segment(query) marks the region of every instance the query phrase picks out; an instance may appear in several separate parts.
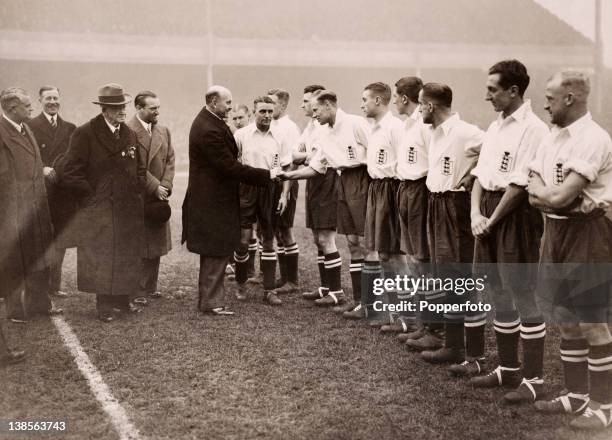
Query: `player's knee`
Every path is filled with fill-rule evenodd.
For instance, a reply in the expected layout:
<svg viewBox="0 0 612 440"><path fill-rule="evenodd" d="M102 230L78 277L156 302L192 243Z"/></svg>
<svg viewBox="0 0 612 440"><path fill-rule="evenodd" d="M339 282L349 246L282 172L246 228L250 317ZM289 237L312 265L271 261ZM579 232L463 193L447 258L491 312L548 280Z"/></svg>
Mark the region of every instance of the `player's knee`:
<svg viewBox="0 0 612 440"><path fill-rule="evenodd" d="M584 335L579 325L562 325L559 327L561 335L564 339L580 339L584 337Z"/></svg>
<svg viewBox="0 0 612 440"><path fill-rule="evenodd" d="M587 340L590 345L600 345L607 344L612 342L612 337L607 323L581 323L580 326L582 333Z"/></svg>

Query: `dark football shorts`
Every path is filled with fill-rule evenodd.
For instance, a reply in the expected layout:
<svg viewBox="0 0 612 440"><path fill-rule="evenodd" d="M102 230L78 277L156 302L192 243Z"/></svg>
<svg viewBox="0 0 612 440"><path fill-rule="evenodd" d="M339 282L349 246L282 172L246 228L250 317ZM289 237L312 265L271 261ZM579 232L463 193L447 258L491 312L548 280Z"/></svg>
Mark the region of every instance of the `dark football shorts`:
<svg viewBox="0 0 612 440"><path fill-rule="evenodd" d="M365 230L365 221L367 209L367 198L369 185L371 180L367 171L367 166L363 165L355 168L349 168L342 170L337 182L338 205L337 206L337 230L338 234L364 236Z"/></svg>
<svg viewBox="0 0 612 440"><path fill-rule="evenodd" d="M290 181L289 197L286 209L283 213L278 219L276 224L277 228L292 228L293 226L296 211L298 194L299 194L299 185L297 181ZM282 183L279 190L282 192Z"/></svg>
<svg viewBox="0 0 612 440"><path fill-rule="evenodd" d="M243 184L240 185L240 218L241 228L246 229L252 228L254 223L258 223L258 229L264 240L270 240L274 238L274 232L279 218L276 214L276 211L280 194L280 185L276 182L270 182L267 186L263 187L254 186Z"/></svg>
<svg viewBox="0 0 612 440"><path fill-rule="evenodd" d="M601 209L588 215L565 219L546 218L538 279L537 298L539 306L547 321L560 325L575 325L580 322L591 323L607 323L610 316L610 293L612 274L612 224Z"/></svg>
<svg viewBox="0 0 612 440"><path fill-rule="evenodd" d="M365 226L365 243L366 249L391 254L400 254L401 235L398 215L397 202L397 195L399 184L399 180L391 178L373 179L370 184L368 192L366 217Z"/></svg>
<svg viewBox="0 0 612 440"><path fill-rule="evenodd" d="M465 191L447 191L439 193L430 193L428 205L428 238L431 261L437 265L448 263L466 263L471 264L473 260L474 240L471 230L470 207L470 193Z"/></svg>
<svg viewBox="0 0 612 440"><path fill-rule="evenodd" d="M397 203L401 235L401 250L407 254L412 256L420 261L429 261L429 249L427 239L427 209L428 205L429 191L426 185L426 177L415 180L405 180L400 182L397 194Z"/></svg>
<svg viewBox="0 0 612 440"><path fill-rule="evenodd" d="M324 229L328 229L335 230L337 225L337 207L338 203L337 184L338 175L335 169L328 168L325 174L319 174L307 180L306 187L306 200L305 204L306 210L306 227L313 230Z"/></svg>

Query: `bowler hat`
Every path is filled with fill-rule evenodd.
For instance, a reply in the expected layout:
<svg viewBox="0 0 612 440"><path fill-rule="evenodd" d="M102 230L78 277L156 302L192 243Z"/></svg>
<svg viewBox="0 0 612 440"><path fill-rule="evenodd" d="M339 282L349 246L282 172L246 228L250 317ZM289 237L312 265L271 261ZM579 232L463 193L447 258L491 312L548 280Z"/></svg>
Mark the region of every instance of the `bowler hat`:
<svg viewBox="0 0 612 440"><path fill-rule="evenodd" d="M149 224L153 226L160 226L167 222L171 216L171 208L168 202L163 200L153 200L145 203L144 209L144 213L145 221Z"/></svg>
<svg viewBox="0 0 612 440"><path fill-rule="evenodd" d="M99 88L97 101L92 101L92 103L102 105L123 105L129 103L132 99L131 95L124 94L122 86L118 84L114 83L106 84Z"/></svg>

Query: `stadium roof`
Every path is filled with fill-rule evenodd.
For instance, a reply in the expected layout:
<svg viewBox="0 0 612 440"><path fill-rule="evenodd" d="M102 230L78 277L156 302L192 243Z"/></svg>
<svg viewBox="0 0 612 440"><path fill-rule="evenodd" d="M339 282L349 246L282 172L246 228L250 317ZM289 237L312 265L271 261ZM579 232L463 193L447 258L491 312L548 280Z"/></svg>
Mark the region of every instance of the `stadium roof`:
<svg viewBox="0 0 612 440"><path fill-rule="evenodd" d="M591 41L532 0L379 0L375 2L368 0L211 0L214 35L224 38L271 40L279 39L389 42L491 44L562 46L591 45ZM183 0L175 2L166 0L110 0L98 1L68 0L57 1L37 0L3 1L0 29L17 31L148 35L195 36L206 34L206 0Z"/></svg>

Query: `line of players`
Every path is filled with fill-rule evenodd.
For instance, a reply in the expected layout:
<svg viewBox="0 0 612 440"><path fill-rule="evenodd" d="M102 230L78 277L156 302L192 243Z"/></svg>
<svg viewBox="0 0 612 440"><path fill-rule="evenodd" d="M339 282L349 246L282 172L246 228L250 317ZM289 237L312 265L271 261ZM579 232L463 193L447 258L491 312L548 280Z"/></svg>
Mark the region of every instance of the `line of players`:
<svg viewBox="0 0 612 440"><path fill-rule="evenodd" d="M509 387L503 399L509 403L533 402L540 412L575 414L573 428L602 429L612 425L612 337L607 324L610 286L604 274L612 261L612 224L604 214L612 199L612 143L608 134L593 121L587 106L589 79L581 72L563 71L552 76L546 85L546 109L551 116L552 130L536 116L524 94L530 82L526 67L517 60L505 60L489 68L485 96L499 115L484 132L452 111L452 91L446 84L424 83L417 77L403 77L395 83L395 91L381 81L364 87L361 108L366 118L345 113L339 106L337 94L319 85L305 86L302 107L309 121L302 135L285 114L290 95L278 88L254 100L254 122L234 132L243 163L256 167L283 168L282 182L272 182L267 188L241 187L242 242L235 254L238 299L246 299L243 287L254 271L256 244L251 227L257 222L262 243L261 264L265 300L274 305L282 304L278 294L296 290L299 249L291 233L298 187L288 182L306 178L306 221L318 250L319 288L302 296L349 319L369 319L371 325L381 325L381 331L399 331L399 339L431 363L448 363L453 377L468 377L475 388ZM386 324L387 315L374 312L373 283L380 278L398 275L453 277L486 276L490 287L487 300L494 305L494 325L499 366L489 370L485 358L485 313L407 313ZM559 325L562 337L560 348L566 389L552 400L542 400L545 322ZM349 249L352 298L346 297L341 282L342 259L336 245L336 234L345 234ZM428 303L461 303L483 299L438 290L416 292ZM593 281L590 288L576 288L560 270L559 263L584 263L573 279ZM411 291L390 292L389 303L410 297ZM277 254L284 286L277 288L274 280ZM393 116L389 108L392 98L399 114L406 116L405 122Z"/></svg>

